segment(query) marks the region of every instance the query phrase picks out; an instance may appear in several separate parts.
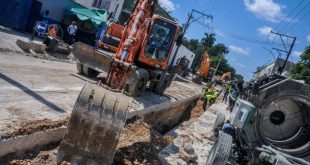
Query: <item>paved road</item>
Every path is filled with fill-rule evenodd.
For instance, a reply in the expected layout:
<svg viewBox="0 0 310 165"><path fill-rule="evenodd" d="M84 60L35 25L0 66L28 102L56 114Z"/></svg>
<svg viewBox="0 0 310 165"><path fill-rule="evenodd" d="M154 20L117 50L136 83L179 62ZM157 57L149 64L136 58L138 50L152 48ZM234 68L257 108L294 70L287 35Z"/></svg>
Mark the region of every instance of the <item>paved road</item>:
<svg viewBox="0 0 310 165"><path fill-rule="evenodd" d="M26 56L23 54L18 54L11 52L0 52L0 113L1 111L0 120L0 134L9 130L17 126L22 121L34 120L48 118L55 120L65 118L71 111L74 103L85 81L76 74L75 64L62 62L52 61Z"/></svg>

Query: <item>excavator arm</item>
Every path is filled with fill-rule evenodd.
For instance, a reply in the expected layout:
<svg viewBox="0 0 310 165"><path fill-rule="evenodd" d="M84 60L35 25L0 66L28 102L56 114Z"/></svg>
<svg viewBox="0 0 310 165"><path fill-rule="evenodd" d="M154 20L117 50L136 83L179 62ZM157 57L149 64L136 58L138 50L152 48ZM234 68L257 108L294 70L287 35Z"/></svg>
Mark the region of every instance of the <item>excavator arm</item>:
<svg viewBox="0 0 310 165"><path fill-rule="evenodd" d="M155 7L155 0L140 0L136 6L135 10L132 14L127 26L125 27L121 41L117 52L116 53L110 72L108 76L108 80L107 84L110 88L115 89L121 89L125 86L126 76L131 70L134 67L133 62L136 57L141 49L141 45L144 38L144 33L147 29L146 28L147 19L152 17L153 11Z"/></svg>
<svg viewBox="0 0 310 165"><path fill-rule="evenodd" d="M139 0L128 24L122 31L122 36L115 56L102 56L98 53L94 53L94 49L90 51L89 47L79 43L76 48L80 48L81 52L76 50L78 60L89 61L89 63L82 63L86 65L96 64L102 71L109 67L109 72L107 78L107 82L102 81L97 85L86 83L77 99L73 109L69 123L63 139L59 148L57 163L60 164L65 161L78 165L90 164L95 165L107 165L112 164L113 158L120 135L126 121L129 105L131 98L121 93L125 83L127 75L130 71L135 70L135 65L134 61L140 53L143 40L147 37L147 20L152 17L156 0ZM115 33L120 33L118 29ZM94 54L90 55L86 52Z"/></svg>

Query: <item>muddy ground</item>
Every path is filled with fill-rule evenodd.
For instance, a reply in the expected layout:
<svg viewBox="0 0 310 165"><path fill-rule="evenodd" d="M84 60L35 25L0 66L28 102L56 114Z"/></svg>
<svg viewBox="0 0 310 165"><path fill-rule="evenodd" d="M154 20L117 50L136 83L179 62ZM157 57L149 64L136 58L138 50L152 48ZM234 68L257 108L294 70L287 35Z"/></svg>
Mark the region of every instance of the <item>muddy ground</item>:
<svg viewBox="0 0 310 165"><path fill-rule="evenodd" d="M136 120L126 124L119 141L116 152L114 158L114 165L122 164L129 165L144 164L155 165L159 164L157 157L157 153L174 140L174 137L170 136L165 136L165 137L152 128L146 123L140 120ZM27 152L23 152L10 154L4 157L0 158L0 164L3 165L49 165L56 164L57 153L60 142L52 143L48 145L38 147L31 151ZM13 132L8 136L32 133L41 129L49 128L49 123L51 127L66 124L68 119L65 120L54 122L47 120L36 121L36 122L22 124L20 128ZM203 114L202 106L202 102L199 100L196 106L191 113L191 120L197 118Z"/></svg>
<svg viewBox="0 0 310 165"><path fill-rule="evenodd" d="M115 155L114 160L114 164L124 164L128 165L139 164L158 164L158 161L156 159L157 153L167 145L169 144L164 138L161 134L154 130L147 124L140 120L137 120L132 123L128 123L125 127L120 138ZM56 143L52 143L48 145L39 147L31 151L22 153L18 153L10 154L0 159L0 165L40 165L47 164L49 165L56 164L56 161L58 149L60 142Z"/></svg>

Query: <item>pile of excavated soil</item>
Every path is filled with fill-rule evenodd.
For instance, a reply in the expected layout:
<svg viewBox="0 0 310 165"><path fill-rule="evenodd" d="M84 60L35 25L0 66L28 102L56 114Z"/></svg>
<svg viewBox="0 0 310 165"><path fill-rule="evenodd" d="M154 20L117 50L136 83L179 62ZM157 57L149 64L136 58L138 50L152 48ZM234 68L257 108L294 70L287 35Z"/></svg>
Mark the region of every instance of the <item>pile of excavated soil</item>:
<svg viewBox="0 0 310 165"><path fill-rule="evenodd" d="M196 105L191 112L190 118L193 119L200 117L204 112L203 107L203 101L199 100L198 100Z"/></svg>
<svg viewBox="0 0 310 165"><path fill-rule="evenodd" d="M53 121L49 119L38 120L30 121L25 121L21 123L19 127L11 132L5 133L4 134L0 136L0 139L6 139L12 137L23 135L27 135L32 134L36 132L60 127L68 124L69 118L66 118L66 119L55 121Z"/></svg>
<svg viewBox="0 0 310 165"><path fill-rule="evenodd" d="M10 154L5 156L5 157L0 158L0 164L3 165L49 165L56 164L57 154L57 146L59 145L59 141L58 143L52 143L48 145L35 148L34 150L27 152L23 152Z"/></svg>
<svg viewBox="0 0 310 165"><path fill-rule="evenodd" d="M169 144L163 137L163 136L156 131L152 129L149 125L140 120L138 120L131 123L126 124L119 141L116 152L114 158L114 165L123 164L127 165L138 164L149 164L154 165L159 164L157 157L157 153ZM36 148L32 151L22 153L18 153L10 154L4 157L0 158L0 164L3 165L52 165L56 164L57 155L59 143L55 143L44 146Z"/></svg>
<svg viewBox="0 0 310 165"><path fill-rule="evenodd" d="M157 153L162 150L165 146L169 144L163 137L161 134L154 130L147 124L140 120L135 121L135 122L127 124L124 129L121 136L118 144L116 153L114 159L114 164L124 164L128 165L139 164L159 164L157 157Z"/></svg>

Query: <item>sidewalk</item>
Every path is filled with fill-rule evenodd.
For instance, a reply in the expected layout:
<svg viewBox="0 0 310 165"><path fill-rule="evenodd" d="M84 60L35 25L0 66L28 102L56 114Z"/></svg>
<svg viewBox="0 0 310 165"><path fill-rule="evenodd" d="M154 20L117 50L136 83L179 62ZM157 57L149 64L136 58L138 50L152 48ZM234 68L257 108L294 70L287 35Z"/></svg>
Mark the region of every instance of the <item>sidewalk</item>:
<svg viewBox="0 0 310 165"><path fill-rule="evenodd" d="M181 127L177 128L174 132L178 135L174 142L170 144L161 151L158 156L162 164L174 165L184 161L180 161L180 152L186 143L187 144L192 143L192 147L193 147L198 157L197 164L205 164L207 160L208 154L214 142L206 138L213 132L211 132L213 124L215 121L218 113L224 113L227 117L229 113L226 109L226 104L221 102L217 102L210 107L206 112L187 127Z"/></svg>

